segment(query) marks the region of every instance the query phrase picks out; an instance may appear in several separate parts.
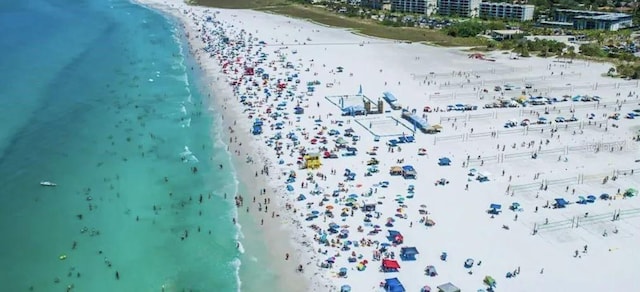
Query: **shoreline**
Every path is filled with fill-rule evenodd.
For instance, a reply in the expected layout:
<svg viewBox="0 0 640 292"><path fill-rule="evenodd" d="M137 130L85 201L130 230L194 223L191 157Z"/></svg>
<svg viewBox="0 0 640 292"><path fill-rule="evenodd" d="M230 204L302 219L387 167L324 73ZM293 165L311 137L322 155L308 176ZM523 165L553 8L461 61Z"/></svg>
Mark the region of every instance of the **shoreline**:
<svg viewBox="0 0 640 292"><path fill-rule="evenodd" d="M464 291L487 287L487 276L500 282L501 290L532 291L556 288L569 289L602 289L603 282L574 280L595 265L607 263L612 256L631 264L634 229L615 220L577 226L576 221L596 219L640 209L640 205L622 195L639 182L628 156L638 149L630 120L611 117L632 110L638 99L638 82L613 81L598 74L608 65L581 62L557 64L548 58L513 59L503 53L471 54L459 50L392 41L369 44L372 39L299 20L252 11L237 11L189 6L178 2L173 10L181 20L191 43L191 51L211 80L208 86L223 99L212 99L224 120L221 126L242 186L238 220L260 230L269 250L266 254L277 271L278 287L288 291L335 291L351 284L356 291L376 291L389 279L397 278L411 291L452 281ZM362 85L374 100L387 91L399 97L404 111L383 110L362 115L334 113L350 105L363 105ZM606 277L613 278L621 289L632 283L622 266L606 266ZM414 124L439 126L437 135L425 135L406 124L410 114ZM316 153L320 153L321 169L301 169L297 166ZM613 193L612 198L594 198L588 205L583 196L593 193ZM538 105L525 103L541 102L537 96L565 98ZM572 217L571 230L549 228L565 222ZM412 260L399 255L406 249L421 254ZM263 125L265 130L249 136L254 121ZM624 175L621 181L609 182L610 173ZM391 143L393 139L407 138L407 133L416 141ZM301 263L305 273L293 272L296 263ZM572 205L559 207L558 196ZM438 273L424 267L436 265ZM399 285L392 280L385 285Z"/></svg>
<svg viewBox="0 0 640 292"><path fill-rule="evenodd" d="M279 205L279 199L273 195L275 190L268 183L264 176L253 177L252 168L253 164L243 161L244 153L251 153L258 149L258 145L254 145L250 135L235 135L227 129L237 127L231 120L238 121L239 111L229 87L221 81L213 81L227 78L219 72L221 68L212 62L202 63L201 59L204 55L202 43L193 37L197 32L179 8L165 2L161 4L154 1L134 0L135 3L160 12L174 18L180 25L184 38L188 43L188 51L203 73L211 82L202 86L210 90L209 99L209 104L217 107L214 111L221 117L222 124L212 129L212 133L219 131L220 138L227 147L239 184L237 193L247 199L254 196L258 199L274 199L276 210L279 214L275 219L256 211L256 206L251 205L250 212L245 212L246 205L236 208L239 227L239 241L263 241L269 251L266 260L270 261L269 266L276 267L278 271L276 280L278 287L275 291L308 291L311 283L305 275L296 271L297 263L303 263L303 254L299 247L295 247L291 242L296 239L296 234L287 227L292 219ZM246 228L253 228L260 229L262 236L246 232ZM262 189L268 190L266 195L259 195ZM285 254L290 254L289 260L283 261ZM191 9L198 6L184 6L185 9ZM230 193L227 198L230 202L233 198ZM285 243L276 239L287 238ZM265 219L265 224L261 226L260 221ZM229 106L228 101L234 102ZM243 285L242 278L239 285ZM203 10L207 7L198 7Z"/></svg>

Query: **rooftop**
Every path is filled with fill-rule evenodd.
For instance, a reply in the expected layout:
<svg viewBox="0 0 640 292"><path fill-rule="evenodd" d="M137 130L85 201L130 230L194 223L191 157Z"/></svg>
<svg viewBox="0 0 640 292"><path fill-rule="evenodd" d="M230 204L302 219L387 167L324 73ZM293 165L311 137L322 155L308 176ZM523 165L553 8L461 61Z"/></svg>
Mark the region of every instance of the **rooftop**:
<svg viewBox="0 0 640 292"><path fill-rule="evenodd" d="M540 21L541 24L555 25L560 26L573 26L573 23L569 22L551 21L543 20L545 21Z"/></svg>
<svg viewBox="0 0 640 292"><path fill-rule="evenodd" d="M556 9L556 12L576 13L582 15L575 16L574 18L588 19L601 20L616 20L622 18L631 17L631 15L625 13L607 12L596 11L584 10L560 9Z"/></svg>
<svg viewBox="0 0 640 292"><path fill-rule="evenodd" d="M524 32L522 31L517 29L515 30L494 30L491 32L501 35L510 35L521 34Z"/></svg>

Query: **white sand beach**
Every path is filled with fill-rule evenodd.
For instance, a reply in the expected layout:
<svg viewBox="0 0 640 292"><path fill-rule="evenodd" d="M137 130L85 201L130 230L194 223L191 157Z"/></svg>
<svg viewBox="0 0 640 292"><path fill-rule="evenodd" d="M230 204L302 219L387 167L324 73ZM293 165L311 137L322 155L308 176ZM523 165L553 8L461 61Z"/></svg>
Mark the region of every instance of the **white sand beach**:
<svg viewBox="0 0 640 292"><path fill-rule="evenodd" d="M635 291L634 266L640 257L635 250L640 239L640 202L637 197L638 173L638 120L633 118L638 105L639 82L602 77L612 65L575 60L516 58L510 53L490 52L482 59L458 48L443 48L363 37L341 30L286 17L247 10L223 10L188 6L179 1L141 0L145 4L180 17L199 62L210 75L217 105L223 106L230 148L245 163L240 171L255 193L243 194L243 209L249 205L256 224L263 224L271 238L290 236L290 244L273 244L272 252L286 291L347 291L347 284L352 291L405 291L397 286L383 287L386 279L397 278L406 291L421 291L426 284L435 292L441 284L451 283L463 291ZM365 115L342 115L343 109L352 106L355 112L365 110L363 100L371 100L371 112ZM402 116L403 111L421 121L433 134L426 134ZM321 167L303 169L305 157L318 154ZM397 98L397 111L381 98L386 91ZM401 254L410 246L419 252L413 261ZM252 134L257 119L262 124L260 132ZM451 160L449 166L439 166L442 157ZM400 233L403 238L389 237L391 230ZM401 167L397 175L389 174L394 166ZM487 275L496 281L493 287L487 284ZM433 266L435 273L427 275L426 266ZM383 261L390 267L384 273L381 268ZM380 99L384 108L376 114Z"/></svg>

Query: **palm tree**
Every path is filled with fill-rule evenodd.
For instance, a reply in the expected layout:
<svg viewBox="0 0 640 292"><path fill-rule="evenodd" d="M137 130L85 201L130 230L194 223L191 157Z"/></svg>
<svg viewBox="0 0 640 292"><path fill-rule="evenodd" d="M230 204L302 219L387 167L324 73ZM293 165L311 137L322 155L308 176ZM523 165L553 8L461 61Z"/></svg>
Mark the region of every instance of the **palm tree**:
<svg viewBox="0 0 640 292"><path fill-rule="evenodd" d="M518 43L515 50L521 54L519 55L524 57L528 56L528 44L526 39L523 39L518 42Z"/></svg>
<svg viewBox="0 0 640 292"><path fill-rule="evenodd" d="M602 47L603 43L604 43L605 37L604 33L600 31L597 31L595 37L596 41L599 47Z"/></svg>

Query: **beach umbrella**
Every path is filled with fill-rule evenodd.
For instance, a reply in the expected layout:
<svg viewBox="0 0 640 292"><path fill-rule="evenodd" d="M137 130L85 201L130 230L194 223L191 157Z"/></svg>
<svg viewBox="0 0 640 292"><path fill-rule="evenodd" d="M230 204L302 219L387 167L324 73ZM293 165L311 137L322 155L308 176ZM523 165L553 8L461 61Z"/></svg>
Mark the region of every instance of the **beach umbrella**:
<svg viewBox="0 0 640 292"><path fill-rule="evenodd" d="M328 263L335 263L335 258L333 257L331 257L326 260Z"/></svg>
<svg viewBox="0 0 640 292"><path fill-rule="evenodd" d="M347 229L343 229L339 232L342 234L346 234L344 235L349 234L349 230Z"/></svg>
<svg viewBox="0 0 640 292"><path fill-rule="evenodd" d="M333 210L334 208L335 207L331 205L327 205L325 208L328 210Z"/></svg>
<svg viewBox="0 0 640 292"><path fill-rule="evenodd" d="M318 215L320 212L316 210L315 210L311 212L311 214L316 215Z"/></svg>

